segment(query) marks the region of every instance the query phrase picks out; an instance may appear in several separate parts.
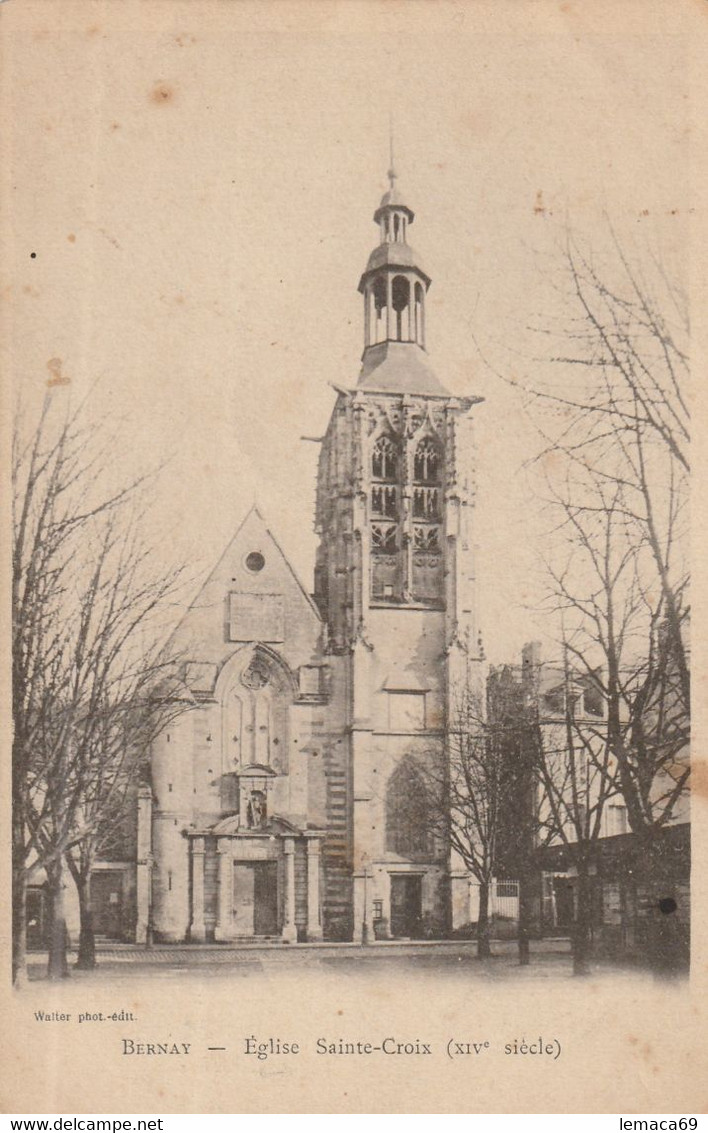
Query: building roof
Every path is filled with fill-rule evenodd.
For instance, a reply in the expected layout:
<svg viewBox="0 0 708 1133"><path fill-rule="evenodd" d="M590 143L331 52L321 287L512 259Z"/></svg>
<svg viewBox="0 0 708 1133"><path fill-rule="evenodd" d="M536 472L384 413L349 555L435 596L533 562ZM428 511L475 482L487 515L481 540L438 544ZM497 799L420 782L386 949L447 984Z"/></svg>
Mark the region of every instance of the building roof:
<svg viewBox="0 0 708 1133"><path fill-rule="evenodd" d="M398 242L385 242L377 246L372 252L369 257L360 288L366 275L385 266L405 268L415 268L429 284L431 279L424 270L419 257L412 247L406 243Z"/></svg>
<svg viewBox="0 0 708 1133"><path fill-rule="evenodd" d="M441 383L431 368L425 351L415 344L386 341L365 349L358 383L358 388L373 391L450 396L449 392Z"/></svg>

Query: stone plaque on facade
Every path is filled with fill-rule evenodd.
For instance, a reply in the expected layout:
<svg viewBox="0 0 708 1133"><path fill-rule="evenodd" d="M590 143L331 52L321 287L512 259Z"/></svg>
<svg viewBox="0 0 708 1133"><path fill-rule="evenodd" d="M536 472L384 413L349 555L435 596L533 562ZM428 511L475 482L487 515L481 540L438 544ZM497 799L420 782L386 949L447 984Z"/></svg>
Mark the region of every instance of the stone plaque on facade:
<svg viewBox="0 0 708 1133"><path fill-rule="evenodd" d="M284 638L284 602L282 594L260 594L232 592L229 597L229 640L247 642L254 641L281 642Z"/></svg>

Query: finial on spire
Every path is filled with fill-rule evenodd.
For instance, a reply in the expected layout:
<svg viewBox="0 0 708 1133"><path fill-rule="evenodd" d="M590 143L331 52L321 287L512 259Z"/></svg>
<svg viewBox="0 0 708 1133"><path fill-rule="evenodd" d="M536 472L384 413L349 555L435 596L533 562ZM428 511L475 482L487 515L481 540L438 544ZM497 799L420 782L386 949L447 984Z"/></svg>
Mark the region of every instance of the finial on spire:
<svg viewBox="0 0 708 1133"><path fill-rule="evenodd" d="M394 160L394 143L393 120L392 111L389 114L389 129L390 151L390 161L387 175L389 179L391 190L394 189L397 176Z"/></svg>

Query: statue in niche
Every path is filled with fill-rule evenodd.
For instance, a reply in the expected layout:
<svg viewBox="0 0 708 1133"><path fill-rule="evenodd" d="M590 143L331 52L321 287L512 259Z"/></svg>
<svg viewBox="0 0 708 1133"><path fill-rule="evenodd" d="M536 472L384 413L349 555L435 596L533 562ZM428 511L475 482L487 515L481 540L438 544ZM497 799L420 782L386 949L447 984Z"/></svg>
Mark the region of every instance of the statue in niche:
<svg viewBox="0 0 708 1133"><path fill-rule="evenodd" d="M247 825L249 829L258 829L264 827L267 816L266 797L264 792L260 791L252 791L249 800L246 813Z"/></svg>

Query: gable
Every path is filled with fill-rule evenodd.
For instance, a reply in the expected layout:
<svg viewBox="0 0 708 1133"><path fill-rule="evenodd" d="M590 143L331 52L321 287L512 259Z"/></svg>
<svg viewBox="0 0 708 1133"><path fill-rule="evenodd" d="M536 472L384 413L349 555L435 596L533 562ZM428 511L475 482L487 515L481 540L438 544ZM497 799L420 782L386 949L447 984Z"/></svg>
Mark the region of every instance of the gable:
<svg viewBox="0 0 708 1133"><path fill-rule="evenodd" d="M291 665L307 663L317 648L321 626L319 614L258 509L254 506L246 517L172 635L171 646L183 654L194 672L200 666L218 666L239 647L247 643L264 642L276 648Z"/></svg>

